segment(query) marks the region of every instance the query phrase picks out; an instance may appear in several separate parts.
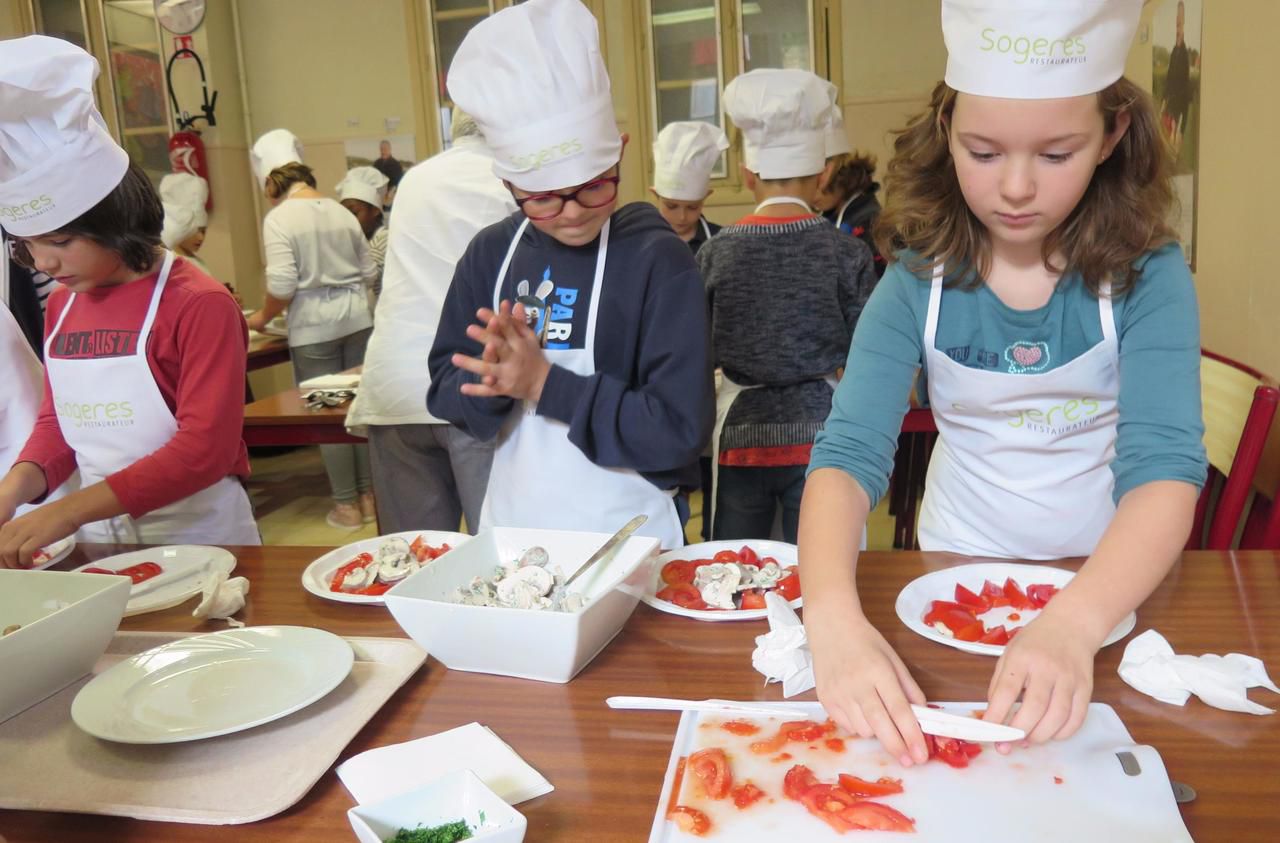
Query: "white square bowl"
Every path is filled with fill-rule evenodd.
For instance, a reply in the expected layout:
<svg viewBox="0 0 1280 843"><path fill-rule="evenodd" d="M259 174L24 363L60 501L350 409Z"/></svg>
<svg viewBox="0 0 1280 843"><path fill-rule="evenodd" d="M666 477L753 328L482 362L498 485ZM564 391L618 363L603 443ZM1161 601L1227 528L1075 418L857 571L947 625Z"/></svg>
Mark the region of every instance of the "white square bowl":
<svg viewBox="0 0 1280 843"><path fill-rule="evenodd" d="M465 821L472 829L472 837L467 839L487 843L522 843L527 825L527 819L496 795L470 769L449 774L425 786L370 805L362 805L348 810L347 816L360 843L382 843L393 838L400 829L428 828L459 820Z"/></svg>
<svg viewBox="0 0 1280 843"><path fill-rule="evenodd" d="M452 602L452 594L478 576L491 578L501 561L516 559L527 547L542 546L549 552L550 566L571 576L610 536L602 533L492 527L404 580L384 595L387 607L405 632L448 668L560 683L568 682L617 635L633 611L646 585L649 560L658 552L657 538L631 536L609 559L599 563L577 580L571 589L588 598L585 608L575 613L462 605Z"/></svg>
<svg viewBox="0 0 1280 843"><path fill-rule="evenodd" d="M127 577L65 572L0 569L0 629L20 623L20 628L0 640L0 722L49 697L91 671L117 629L130 595L131 581Z"/></svg>

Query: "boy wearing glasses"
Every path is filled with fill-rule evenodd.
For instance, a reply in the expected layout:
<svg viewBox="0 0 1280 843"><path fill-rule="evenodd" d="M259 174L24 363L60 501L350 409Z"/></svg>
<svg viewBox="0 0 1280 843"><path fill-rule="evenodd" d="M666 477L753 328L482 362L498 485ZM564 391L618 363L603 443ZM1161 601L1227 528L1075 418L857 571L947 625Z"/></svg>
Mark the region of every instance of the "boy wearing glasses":
<svg viewBox="0 0 1280 843"><path fill-rule="evenodd" d="M638 533L658 537L664 547L681 547L687 509L680 491L698 486L698 458L710 432L713 413L705 303L691 252L647 202L617 208L619 167L627 137L618 133L595 20L579 0L531 0L487 18L471 31L458 51L447 81L453 101L475 118L495 155L494 172L508 187L521 210L476 235L457 267L430 356L429 410L483 440L498 439L480 525L553 528L613 532L638 513L649 517Z"/></svg>

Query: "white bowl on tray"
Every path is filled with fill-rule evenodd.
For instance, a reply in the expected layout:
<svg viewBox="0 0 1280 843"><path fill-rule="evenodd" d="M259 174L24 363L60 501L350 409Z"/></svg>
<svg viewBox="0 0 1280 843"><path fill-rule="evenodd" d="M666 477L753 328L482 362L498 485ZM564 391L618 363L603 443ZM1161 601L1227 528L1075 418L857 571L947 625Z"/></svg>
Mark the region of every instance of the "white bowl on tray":
<svg viewBox="0 0 1280 843"><path fill-rule="evenodd" d="M463 770L445 776L425 786L373 804L358 806L347 811L348 818L360 843L383 843L393 838L400 829L430 828L461 820L471 828L472 836L467 840L485 843L519 843L523 841L527 825L527 819L496 795L471 770Z"/></svg>
<svg viewBox="0 0 1280 843"><path fill-rule="evenodd" d="M408 577L384 595L387 608L405 632L449 669L486 673L560 683L568 682L619 633L646 587L648 563L658 550L658 539L633 535L625 541L611 558L596 564L570 588L588 599L583 610L571 612L463 605L451 601L456 589L467 586L474 577L491 577L501 562L516 559L526 549L538 545L548 550L551 570L557 568L570 577L611 535L604 533L493 527Z"/></svg>
<svg viewBox="0 0 1280 843"><path fill-rule="evenodd" d="M117 630L130 594L130 579L123 577L65 572L0 569L0 629L20 624L18 629L0 638L0 722L49 697L90 672Z"/></svg>

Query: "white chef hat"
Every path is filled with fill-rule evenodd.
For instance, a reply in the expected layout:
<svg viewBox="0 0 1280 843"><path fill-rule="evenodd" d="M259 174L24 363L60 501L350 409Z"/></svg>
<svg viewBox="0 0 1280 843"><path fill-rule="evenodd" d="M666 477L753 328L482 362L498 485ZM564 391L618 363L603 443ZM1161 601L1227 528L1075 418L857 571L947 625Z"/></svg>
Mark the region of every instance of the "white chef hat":
<svg viewBox="0 0 1280 843"><path fill-rule="evenodd" d="M273 129L259 137L250 151L251 165L259 184L265 186L268 177L272 170L290 163L303 163L303 148L297 137L287 129Z"/></svg>
<svg viewBox="0 0 1280 843"><path fill-rule="evenodd" d="M660 131L653 144L655 166L654 189L660 197L682 201L701 201L708 195L711 173L719 158L720 153L728 148L729 143L722 129L712 124L700 121L679 121L668 124Z"/></svg>
<svg viewBox="0 0 1280 843"><path fill-rule="evenodd" d="M765 68L754 70L736 77L724 90L723 107L744 135L744 151L747 168L766 179L781 179L814 175L822 171L826 160L826 129L835 100L836 86L810 72L802 70Z"/></svg>
<svg viewBox="0 0 1280 843"><path fill-rule="evenodd" d="M587 182L619 162L622 144L613 109L609 77L600 50L596 19L579 0L532 0L501 11L479 22L464 38L448 71L448 91L456 104L474 117L495 157L494 174L524 190L534 192L561 189Z"/></svg>
<svg viewBox="0 0 1280 843"><path fill-rule="evenodd" d="M969 94L1010 99L1049 99L1096 93L1121 78L1144 0L943 0L941 17L948 58L945 81L952 88Z"/></svg>
<svg viewBox="0 0 1280 843"><path fill-rule="evenodd" d="M173 249L202 227L207 226L208 216L205 207L208 198L209 188L207 183L202 177L189 173L169 173L160 180L159 193L164 211L164 222L161 238L167 248Z"/></svg>
<svg viewBox="0 0 1280 843"><path fill-rule="evenodd" d="M825 130L825 153L827 159L852 152L852 147L846 133L842 109L837 105L832 107L831 116Z"/></svg>
<svg viewBox="0 0 1280 843"><path fill-rule="evenodd" d="M335 188L339 201L350 198L362 201L379 209L383 207L389 180L387 176L372 166L361 166L350 169L343 180Z"/></svg>
<svg viewBox="0 0 1280 843"><path fill-rule="evenodd" d="M119 185L130 165L127 153L111 138L93 100L93 83L99 72L98 62L82 49L61 39L36 35L0 41L0 225L17 237L35 236L58 230L92 208Z"/></svg>

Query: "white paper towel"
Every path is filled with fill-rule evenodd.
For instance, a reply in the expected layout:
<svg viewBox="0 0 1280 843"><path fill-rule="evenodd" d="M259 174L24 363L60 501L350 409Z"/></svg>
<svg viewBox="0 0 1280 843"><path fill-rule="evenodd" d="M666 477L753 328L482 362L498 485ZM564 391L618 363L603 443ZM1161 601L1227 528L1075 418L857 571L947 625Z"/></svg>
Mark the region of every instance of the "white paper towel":
<svg viewBox="0 0 1280 843"><path fill-rule="evenodd" d="M1208 654L1200 656L1177 655L1163 636L1154 630L1149 630L1134 638L1126 647L1118 672L1124 681L1137 690L1169 704L1184 706L1192 692L1208 705L1222 709L1258 715L1273 714L1275 710L1253 702L1247 698L1247 689L1259 686L1280 694L1280 689L1270 679L1263 663L1257 658L1234 653L1223 656Z"/></svg>
<svg viewBox="0 0 1280 843"><path fill-rule="evenodd" d="M784 697L790 697L813 688L815 684L812 656L807 645L806 632L798 616L785 599L774 591L768 591L765 595L767 617L770 625L770 633L756 637L756 648L752 655L752 666L766 677L766 682L782 682Z"/></svg>

